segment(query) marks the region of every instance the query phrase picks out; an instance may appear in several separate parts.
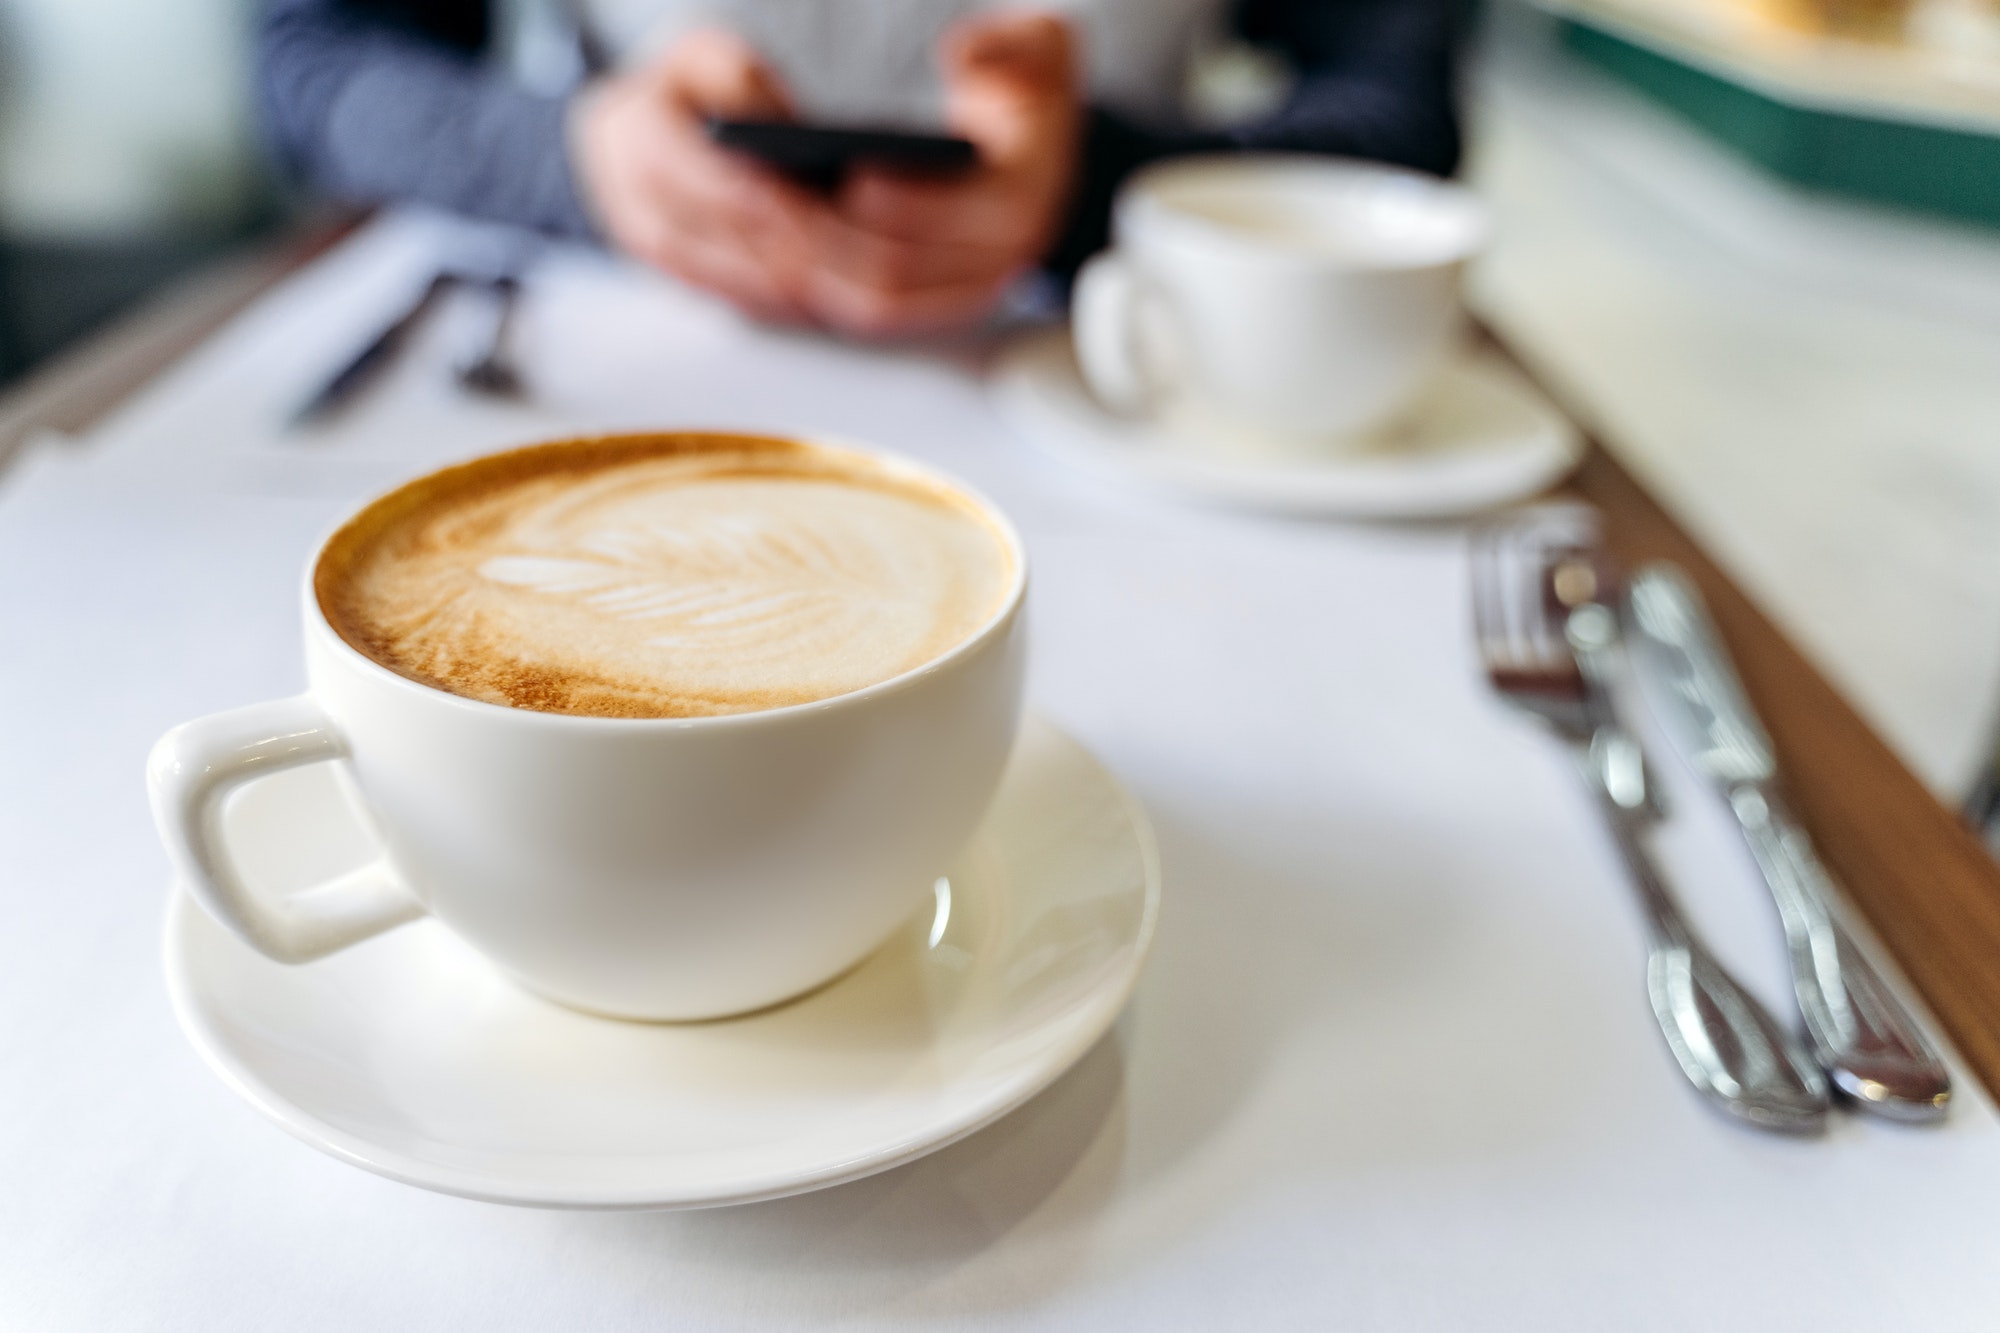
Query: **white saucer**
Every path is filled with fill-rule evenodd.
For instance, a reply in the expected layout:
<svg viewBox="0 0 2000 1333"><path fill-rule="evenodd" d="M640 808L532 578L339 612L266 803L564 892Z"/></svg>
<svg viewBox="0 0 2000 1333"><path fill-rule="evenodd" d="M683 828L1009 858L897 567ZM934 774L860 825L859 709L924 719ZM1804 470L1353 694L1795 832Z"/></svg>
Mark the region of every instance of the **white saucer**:
<svg viewBox="0 0 2000 1333"><path fill-rule="evenodd" d="M1029 334L1003 352L990 384L996 407L1022 435L1057 458L1103 477L1199 501L1291 513L1374 518L1439 518L1471 513L1537 494L1564 478L1583 457L1583 442L1570 421L1516 371L1495 357L1469 354L1444 368L1402 423L1364 441L1331 442L1324 453L1308 457L1260 455L1254 441L1234 440L1223 453L1215 440L1192 439L1189 427L1172 428L1113 415L1101 406L1081 380L1066 329Z"/></svg>
<svg viewBox="0 0 2000 1333"><path fill-rule="evenodd" d="M592 1017L547 1003L510 983L437 922L427 919L315 964L289 968L258 956L177 891L168 914L164 959L173 1006L188 1038L229 1087L295 1136L345 1161L411 1184L478 1199L555 1207L683 1208L767 1199L856 1179L917 1158L991 1123L1053 1082L1106 1032L1128 999L1151 945L1160 892L1156 852L1145 814L1101 764L1051 725L1029 720L986 821L928 908L856 971L796 1002L744 1018L691 1025L641 1024ZM246 789L225 822L248 867L287 865L295 883L367 852L324 767L297 770Z"/></svg>

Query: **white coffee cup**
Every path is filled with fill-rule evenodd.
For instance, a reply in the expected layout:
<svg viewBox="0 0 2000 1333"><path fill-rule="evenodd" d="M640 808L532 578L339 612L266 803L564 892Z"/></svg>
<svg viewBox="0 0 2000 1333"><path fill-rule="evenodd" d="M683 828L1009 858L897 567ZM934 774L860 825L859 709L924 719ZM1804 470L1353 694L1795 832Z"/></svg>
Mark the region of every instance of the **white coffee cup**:
<svg viewBox="0 0 2000 1333"><path fill-rule="evenodd" d="M323 546L308 565L303 596L308 693L206 717L173 729L154 747L149 773L155 819L181 882L213 916L267 956L288 963L310 962L429 912L530 988L571 1006L623 1018L702 1019L761 1008L815 987L860 961L919 906L988 806L1010 752L1020 712L1025 653L1026 552L1005 516L961 485L915 464L868 454L878 465L961 495L989 521L1012 557L1012 579L996 614L954 647L920 667L861 690L795 706L697 718L611 718L531 711L466 698L401 676L356 650L328 623L313 586ZM278 902L247 885L222 834L222 803L239 784L291 766L333 762L383 850L377 862Z"/></svg>
<svg viewBox="0 0 2000 1333"><path fill-rule="evenodd" d="M1245 155L1178 159L1143 170L1126 186L1114 207L1114 247L1092 259L1079 275L1072 312L1075 344L1083 375L1100 400L1117 412L1186 422L1192 435L1310 449L1364 435L1405 409L1449 352L1460 320L1459 273L1490 232L1487 212L1470 192L1443 180L1379 164L1304 155Z"/></svg>

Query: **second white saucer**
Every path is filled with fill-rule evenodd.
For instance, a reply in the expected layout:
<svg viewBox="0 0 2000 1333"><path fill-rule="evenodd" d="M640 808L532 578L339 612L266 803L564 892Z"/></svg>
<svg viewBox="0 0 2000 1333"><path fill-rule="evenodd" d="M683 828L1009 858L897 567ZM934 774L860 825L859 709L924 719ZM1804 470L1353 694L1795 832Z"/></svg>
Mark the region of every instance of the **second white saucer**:
<svg viewBox="0 0 2000 1333"><path fill-rule="evenodd" d="M1066 329L1027 334L1003 353L990 382L998 411L1024 436L1054 457L1101 477L1198 501L1281 512L1364 518L1440 518L1468 514L1538 494L1566 476L1582 458L1583 442L1571 423L1516 371L1493 356L1466 356L1445 367L1400 425L1377 438L1340 444L1316 455L1262 456L1254 448L1226 449L1177 429L1116 416L1099 404L1080 376Z"/></svg>
<svg viewBox="0 0 2000 1333"><path fill-rule="evenodd" d="M558 1207L677 1208L744 1202L830 1186L907 1162L985 1126L1049 1085L1096 1042L1124 1007L1151 946L1159 899L1158 859L1143 812L1101 764L1053 726L1029 720L984 825L923 912L862 966L814 994L756 1015L700 1024L643 1024L596 1018L550 1004L512 984L435 920L426 919L319 962L290 968L259 956L177 891L169 911L164 958L173 1007L188 1038L229 1087L292 1134L342 1160L411 1184L485 1200ZM225 821L248 867L366 856L358 831L325 772L306 768L245 789Z"/></svg>

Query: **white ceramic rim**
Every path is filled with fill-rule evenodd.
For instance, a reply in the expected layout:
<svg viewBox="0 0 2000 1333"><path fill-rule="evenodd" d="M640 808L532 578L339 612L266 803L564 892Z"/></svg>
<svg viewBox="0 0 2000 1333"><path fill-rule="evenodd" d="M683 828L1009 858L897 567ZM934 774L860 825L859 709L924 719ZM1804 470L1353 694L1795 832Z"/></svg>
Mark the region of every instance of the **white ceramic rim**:
<svg viewBox="0 0 2000 1333"><path fill-rule="evenodd" d="M981 492L948 472L894 452L831 437L746 431L738 428L678 427L670 429L557 437L475 455L407 478L348 510L314 546L305 566L301 589L302 615L307 634L326 644L349 665L374 678L420 694L431 702L509 719L514 725L677 731L695 729L746 729L783 723L800 715L848 708L908 688L975 653L1007 630L1020 611L1028 586L1027 547L1009 517ZM1015 569L1006 594L989 618L944 653L898 675L846 693L783 707L692 717L636 718L546 712L473 699L403 676L354 647L328 621L316 595L315 573L331 541L353 520L383 499L440 473L519 451L567 444L675 435L733 436L750 439L783 439L820 449L951 491L968 501L1001 536L1013 559Z"/></svg>
<svg viewBox="0 0 2000 1333"><path fill-rule="evenodd" d="M1143 908L1127 968L1058 1020L1072 1027L1070 1039L965 1110L929 1129L875 1148L808 1176L775 1171L745 1180L725 1192L688 1195L643 1185L621 1190L543 1191L530 1196L492 1175L443 1166L379 1147L301 1110L269 1088L208 1029L179 960L186 952L178 947L184 916L202 910L178 884L170 890L163 935L163 966L170 1005L181 1030L203 1060L231 1091L293 1137L353 1166L405 1184L483 1202L541 1208L604 1211L660 1211L725 1206L780 1198L855 1181L914 1161L989 1126L1038 1095L1076 1064L1109 1030L1130 999L1154 946L1161 895L1161 875L1156 838L1147 812L1111 770L1084 749L1117 798L1139 852L1145 882ZM810 994L793 1003L811 1003Z"/></svg>
<svg viewBox="0 0 2000 1333"><path fill-rule="evenodd" d="M1232 258L1327 271L1396 273L1448 268L1468 261L1489 246L1494 226L1491 210L1477 194L1458 182L1405 167L1358 158L1300 153L1254 153L1250 154L1205 154L1171 158L1138 170L1121 191L1114 206L1115 235L1137 236L1150 228L1169 240L1191 241L1225 250ZM1255 240L1228 226L1174 208L1153 195L1150 187L1169 177L1215 171L1247 173L1271 169L1292 174L1333 174L1403 180L1438 195L1464 214L1464 234L1456 244L1415 259L1359 259Z"/></svg>

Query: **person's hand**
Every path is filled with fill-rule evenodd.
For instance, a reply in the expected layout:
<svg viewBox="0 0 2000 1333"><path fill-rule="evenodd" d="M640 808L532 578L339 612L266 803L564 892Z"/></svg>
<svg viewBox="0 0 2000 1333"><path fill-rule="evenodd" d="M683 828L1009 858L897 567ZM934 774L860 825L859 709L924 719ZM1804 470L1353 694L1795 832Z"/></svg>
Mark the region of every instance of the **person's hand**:
<svg viewBox="0 0 2000 1333"><path fill-rule="evenodd" d="M1057 237L1069 201L1080 153L1081 112L1077 51L1069 23L1054 14L1024 12L977 15L956 26L942 44L949 125L978 147L979 165L963 175L936 179L865 167L852 173L826 211L809 213L810 260L798 274L797 300L816 321L853 334L892 335L966 324L987 313L1009 282L1040 260Z"/></svg>
<svg viewBox="0 0 2000 1333"><path fill-rule="evenodd" d="M741 38L720 29L687 33L652 65L613 77L583 95L573 113L574 158L581 188L612 243L635 257L713 291L761 318L795 323L810 317L801 302L801 270L812 261L807 218L832 212L826 202L746 158L720 149L707 140L704 121L713 115L749 119L790 119L792 106L782 83Z"/></svg>
<svg viewBox="0 0 2000 1333"><path fill-rule="evenodd" d="M716 29L686 35L652 66L609 80L580 101L574 121L579 179L612 242L636 257L726 297L755 316L784 322L812 322L845 332L879 337L967 324L987 312L1009 282L1044 255L1062 221L1077 163L1080 117L1074 44L1065 20L1045 14L996 14L966 20L943 43L949 124L979 149L979 165L961 176L939 179L864 168L853 173L835 197L821 196L706 140L706 117L791 118L790 101L779 79L739 37Z"/></svg>

